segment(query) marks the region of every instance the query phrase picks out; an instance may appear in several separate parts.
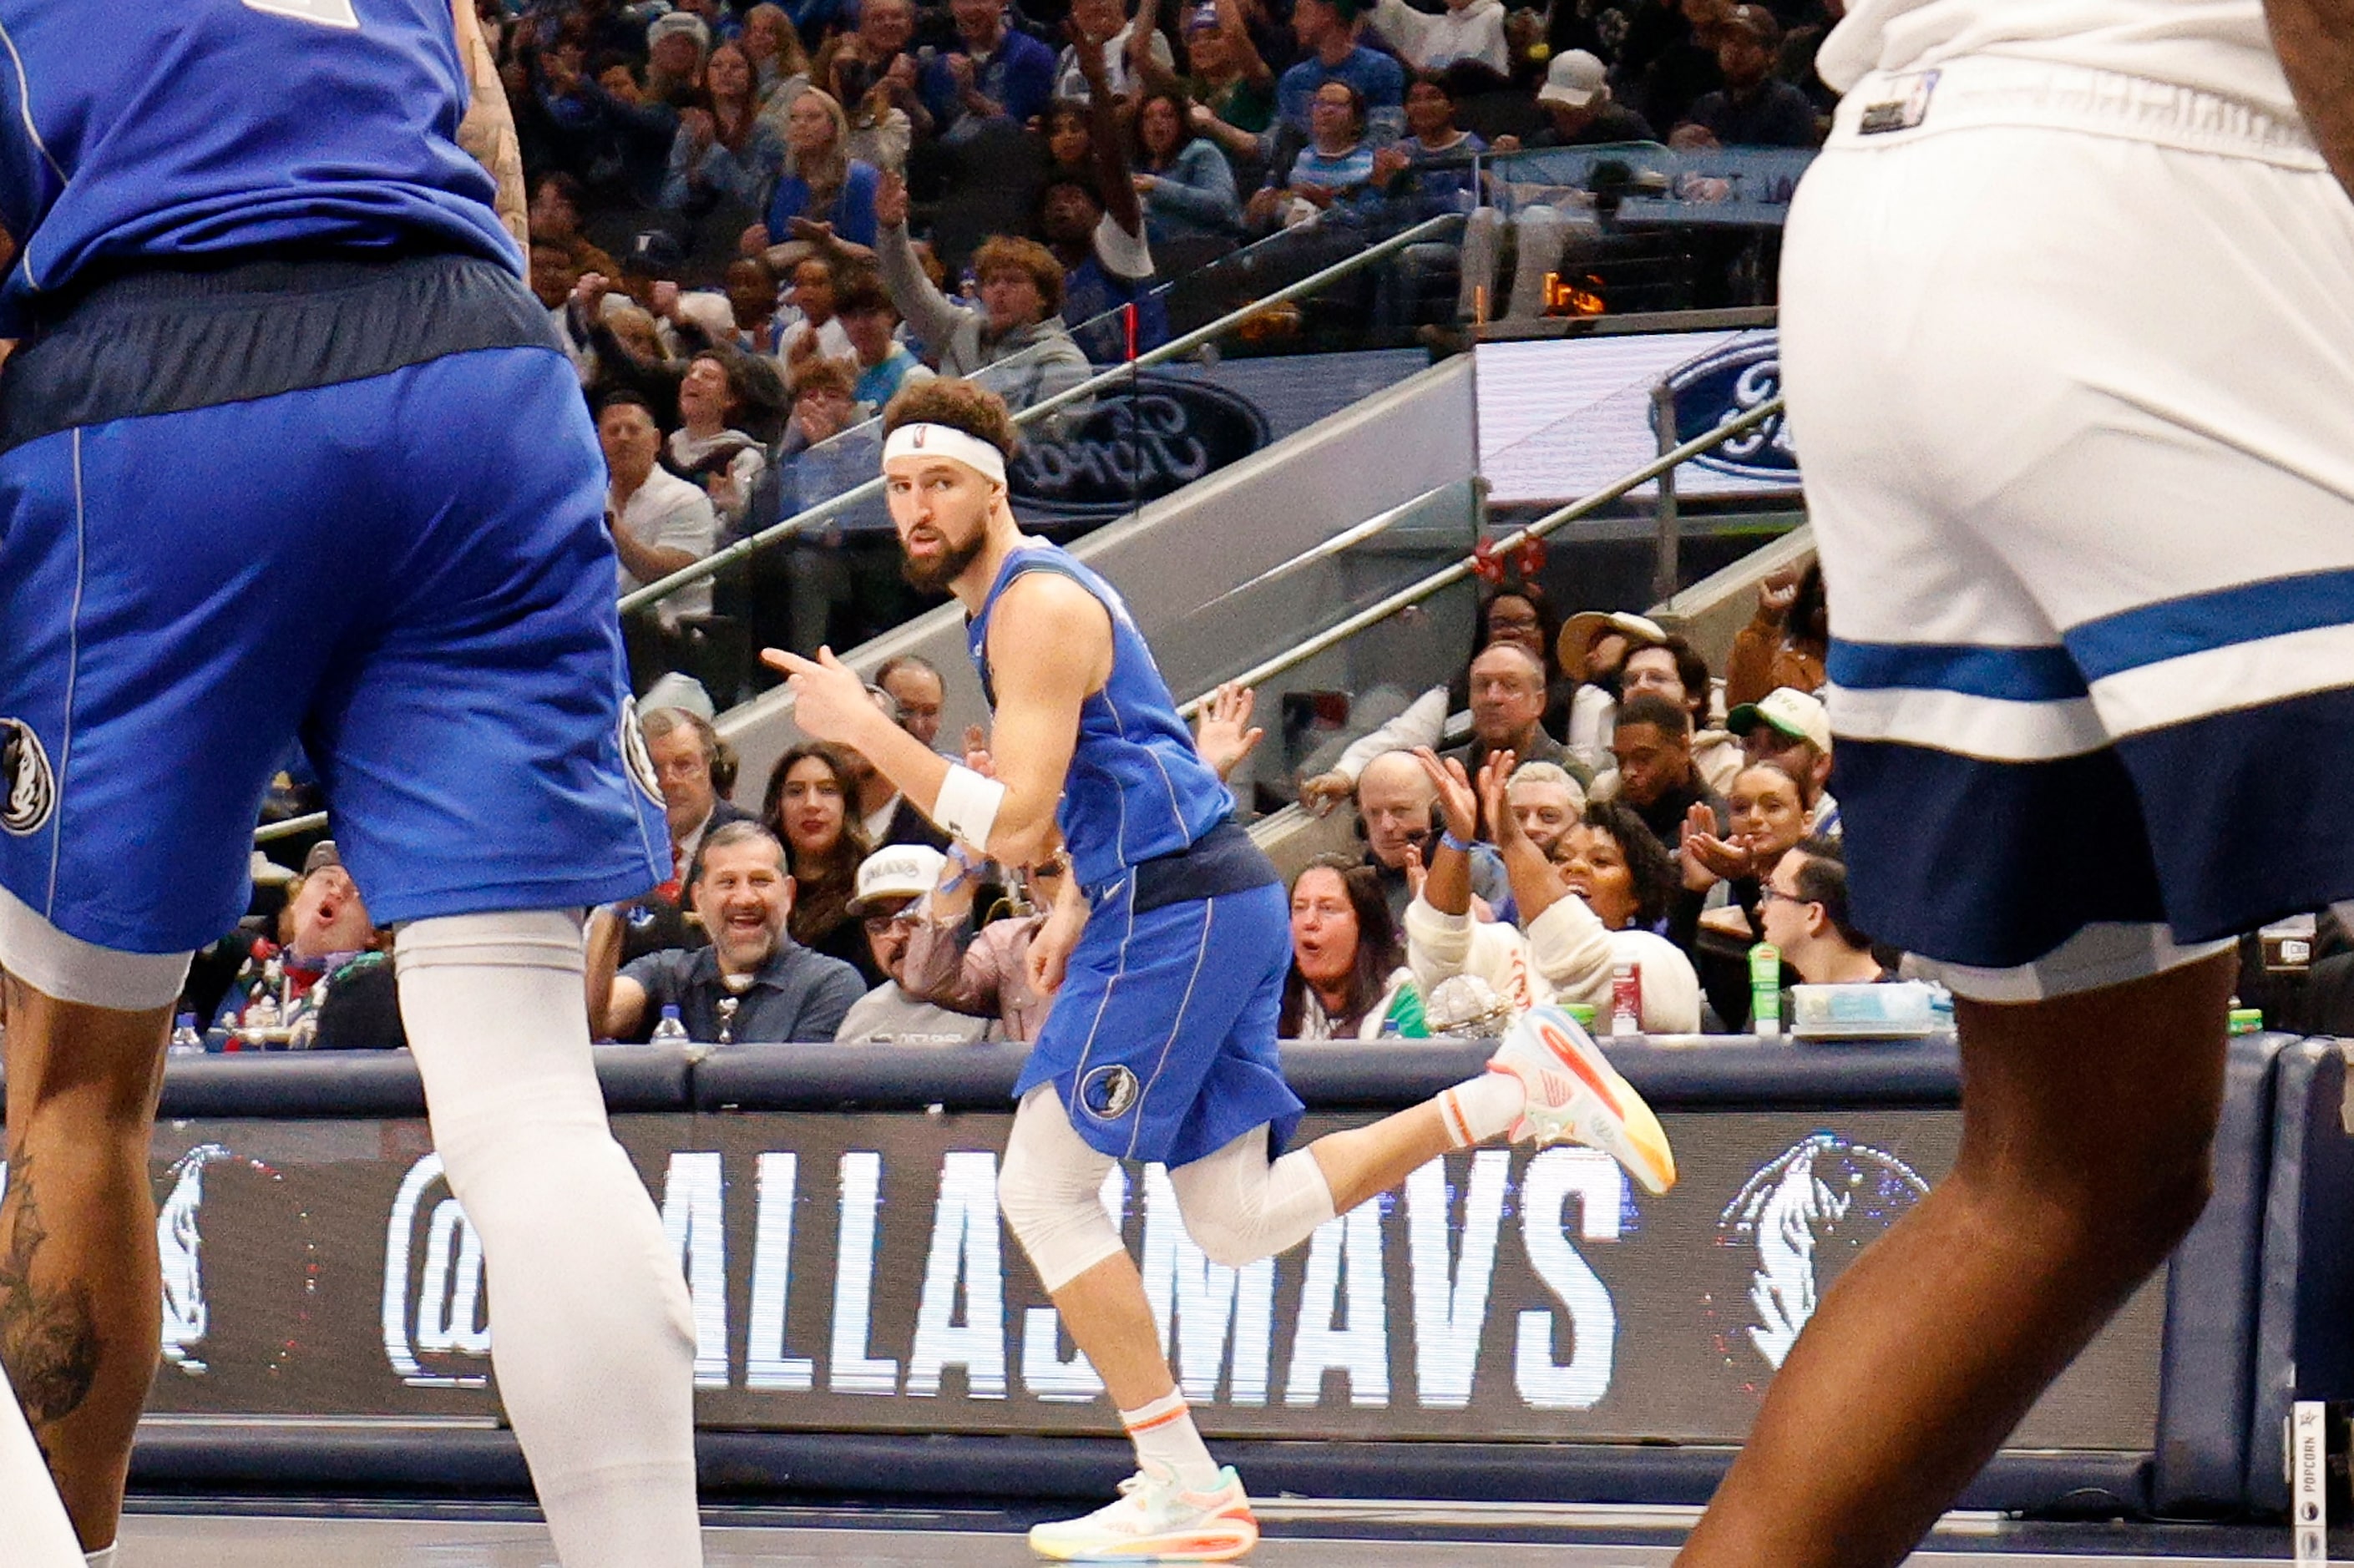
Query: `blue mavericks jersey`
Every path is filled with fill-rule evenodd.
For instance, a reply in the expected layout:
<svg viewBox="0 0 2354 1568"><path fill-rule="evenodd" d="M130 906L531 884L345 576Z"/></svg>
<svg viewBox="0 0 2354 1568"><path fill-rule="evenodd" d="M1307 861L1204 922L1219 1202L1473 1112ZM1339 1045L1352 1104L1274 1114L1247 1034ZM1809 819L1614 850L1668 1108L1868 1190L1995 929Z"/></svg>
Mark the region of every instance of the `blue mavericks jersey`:
<svg viewBox="0 0 2354 1568"><path fill-rule="evenodd" d="M990 620L999 598L1018 575L1034 570L1055 571L1079 583L1106 606L1112 627L1113 662L1104 688L1087 699L1057 818L1080 885L1092 890L1115 882L1125 867L1184 850L1233 811L1234 799L1199 754L1149 650L1116 588L1055 545L1034 541L1009 554L978 615L969 622L969 651L994 705L985 647Z"/></svg>
<svg viewBox="0 0 2354 1568"><path fill-rule="evenodd" d="M0 337L21 335L27 313L97 263L170 263L261 248L454 250L500 261L521 274L521 257L492 211L493 180L455 142L468 96L448 0L0 0L0 220L19 243L19 255L0 290Z"/></svg>

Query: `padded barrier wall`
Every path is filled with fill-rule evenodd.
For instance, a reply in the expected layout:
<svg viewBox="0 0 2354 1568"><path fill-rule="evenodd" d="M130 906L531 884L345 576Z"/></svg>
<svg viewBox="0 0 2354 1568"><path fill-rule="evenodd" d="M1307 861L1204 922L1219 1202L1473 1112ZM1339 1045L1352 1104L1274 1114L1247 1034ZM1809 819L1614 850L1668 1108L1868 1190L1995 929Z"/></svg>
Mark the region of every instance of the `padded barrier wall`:
<svg viewBox="0 0 2354 1568"><path fill-rule="evenodd" d="M2261 1297L2252 1319L2255 1332L2251 1414L2246 1448L2245 1499L2252 1510L2284 1516L2290 1503L2285 1462L2287 1421L2296 1400L2354 1400L2354 1244L2349 1237L2349 1216L2354 1216L2354 1139L2346 1128L2349 1043L2316 1040L2289 1044L2280 1053L2275 1077L2271 1178L2263 1212Z"/></svg>
<svg viewBox="0 0 2354 1568"><path fill-rule="evenodd" d="M2004 1453L1972 1487L1964 1506L2026 1510L2212 1515L2284 1504L2274 1433L2294 1391L2354 1392L2346 1337L2328 1334L2354 1281L2318 1208L2341 1213L2354 1154L2337 1120L2345 1067L2337 1049L2264 1035L2234 1042L2217 1158L2217 1197L2177 1256L2167 1293L2155 1453ZM1724 1446L1251 1440L1225 1444L1259 1488L1315 1494L1681 1503L1704 1501L1732 1457ZM1005 1109L1022 1046L901 1053L830 1046L599 1050L598 1070L615 1114ZM1123 1445L1093 1438L711 1431L699 1438L705 1483L717 1490L1081 1496L1098 1492L1129 1467ZM437 1489L516 1493L525 1475L505 1431L439 1431L425 1440L395 1432L249 1430L185 1422L143 1430L133 1477L140 1488ZM1956 1056L1950 1041L1925 1044L1614 1050L1626 1075L1661 1111L1946 1109L1959 1105ZM161 1111L165 1118L237 1118L324 1121L421 1116L422 1090L406 1056L323 1054L172 1061ZM1409 1105L1478 1068L1485 1044L1288 1045L1285 1070L1314 1110L1375 1111ZM2333 1266L2324 1280L2303 1257L2308 1237Z"/></svg>

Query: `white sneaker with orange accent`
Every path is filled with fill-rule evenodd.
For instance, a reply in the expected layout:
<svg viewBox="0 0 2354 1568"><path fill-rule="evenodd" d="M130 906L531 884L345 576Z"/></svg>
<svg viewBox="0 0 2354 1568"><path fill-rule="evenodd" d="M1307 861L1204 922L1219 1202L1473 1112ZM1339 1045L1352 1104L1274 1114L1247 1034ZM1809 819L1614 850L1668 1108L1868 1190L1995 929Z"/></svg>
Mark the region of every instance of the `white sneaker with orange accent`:
<svg viewBox="0 0 2354 1568"><path fill-rule="evenodd" d="M1257 1544L1258 1528L1238 1475L1230 1466L1220 1470L1217 1488L1206 1492L1185 1491L1172 1475L1144 1469L1121 1483L1119 1499L1081 1519L1039 1524L1029 1532L1029 1545L1038 1555L1056 1562L1171 1563L1225 1563L1243 1557Z"/></svg>
<svg viewBox="0 0 2354 1568"><path fill-rule="evenodd" d="M1510 1026L1488 1069L1518 1078L1526 1096L1522 1119L1510 1130L1514 1142L1532 1139L1540 1147L1567 1138L1614 1156L1650 1193L1665 1193L1677 1181L1674 1157L1655 1114L1606 1058L1581 1024L1559 1008L1546 1006L1529 1010Z"/></svg>

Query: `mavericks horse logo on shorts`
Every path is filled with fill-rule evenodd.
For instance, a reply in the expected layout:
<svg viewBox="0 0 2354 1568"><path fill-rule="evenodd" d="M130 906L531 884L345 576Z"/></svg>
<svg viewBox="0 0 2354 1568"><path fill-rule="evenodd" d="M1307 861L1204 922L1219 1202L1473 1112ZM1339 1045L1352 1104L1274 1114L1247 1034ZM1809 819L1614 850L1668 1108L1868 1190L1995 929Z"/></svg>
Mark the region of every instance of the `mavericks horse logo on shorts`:
<svg viewBox="0 0 2354 1568"><path fill-rule="evenodd" d="M0 797L0 828L14 835L27 835L42 827L53 813L56 799L56 780L44 747L32 726L18 720L0 717L0 786L5 786L5 797Z"/></svg>
<svg viewBox="0 0 2354 1568"><path fill-rule="evenodd" d="M1110 1065L1096 1069L1083 1079L1078 1091L1079 1101L1090 1116L1104 1121L1116 1121L1134 1106L1140 1097L1140 1086L1135 1074L1125 1065Z"/></svg>
<svg viewBox="0 0 2354 1568"><path fill-rule="evenodd" d="M633 782L651 801L659 806L667 804L660 786L659 776L643 736L636 699L632 696L623 699L619 731L619 740L626 769Z"/></svg>

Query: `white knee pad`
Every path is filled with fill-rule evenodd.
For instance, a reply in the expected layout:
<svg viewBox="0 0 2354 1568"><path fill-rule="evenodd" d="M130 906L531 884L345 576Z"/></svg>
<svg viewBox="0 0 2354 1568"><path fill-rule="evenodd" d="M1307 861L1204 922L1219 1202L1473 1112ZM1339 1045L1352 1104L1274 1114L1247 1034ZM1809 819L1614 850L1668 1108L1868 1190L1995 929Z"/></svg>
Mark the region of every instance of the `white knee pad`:
<svg viewBox="0 0 2354 1568"><path fill-rule="evenodd" d="M1205 1158L1170 1172L1186 1230L1211 1262L1233 1268L1286 1251L1309 1236L1336 1213L1331 1189L1311 1152L1304 1147L1269 1162L1267 1129L1259 1127L1241 1136Z"/></svg>
<svg viewBox="0 0 2354 1568"><path fill-rule="evenodd" d="M134 953L101 947L64 933L27 905L0 886L0 967L34 990L57 1001L123 1012L144 1012L171 1005L182 991L193 955L186 951L164 954Z"/></svg>
<svg viewBox="0 0 2354 1568"><path fill-rule="evenodd" d="M1104 1180L1115 1160L1087 1144L1071 1126L1052 1083L1030 1089L1018 1108L999 1177L999 1208L1051 1295L1123 1247L1121 1236L1104 1209L1100 1194Z"/></svg>
<svg viewBox="0 0 2354 1568"><path fill-rule="evenodd" d="M585 1007L581 926L577 913L531 912L428 919L402 927L396 943L401 1013L425 1086L434 1137L451 1189L482 1240L493 1305L493 1365L566 1568L681 1568L701 1562L693 1451L692 1382L695 1340L689 1295L650 1195L610 1129L590 1054Z"/></svg>

